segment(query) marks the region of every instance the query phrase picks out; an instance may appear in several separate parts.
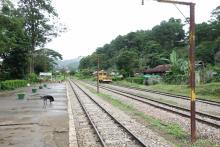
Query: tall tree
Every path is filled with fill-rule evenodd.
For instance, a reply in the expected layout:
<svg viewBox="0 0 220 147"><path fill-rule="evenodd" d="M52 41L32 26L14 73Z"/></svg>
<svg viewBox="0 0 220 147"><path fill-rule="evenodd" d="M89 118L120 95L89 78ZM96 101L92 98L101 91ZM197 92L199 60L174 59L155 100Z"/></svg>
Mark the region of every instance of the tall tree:
<svg viewBox="0 0 220 147"><path fill-rule="evenodd" d="M7 79L11 79L24 78L26 74L26 70L27 56L28 38L23 28L24 28L24 22L22 17L18 17L15 9L10 1L6 0L2 2L2 5L0 13L0 58L2 58L3 59L0 76L3 80Z"/></svg>
<svg viewBox="0 0 220 147"><path fill-rule="evenodd" d="M59 53L51 49L43 48L42 49L36 50L35 49L34 56L35 60L36 58L35 67L35 72L37 73L41 72L45 72L52 71L54 66L54 65L58 64L55 62L58 60L62 60L62 55Z"/></svg>
<svg viewBox="0 0 220 147"><path fill-rule="evenodd" d="M43 47L47 42L51 41L52 37L56 37L58 32L54 22L51 20L56 20L56 19L58 15L55 10L51 5L51 0L19 0L19 9L20 15L22 15L25 19L25 30L29 38L30 38L29 43L30 41L30 48L29 52L30 60L29 66L30 64L30 73L33 72L34 66L33 68L34 63L33 58L33 54L36 48L39 47Z"/></svg>
<svg viewBox="0 0 220 147"><path fill-rule="evenodd" d="M198 45L202 42L205 41L209 41L213 40L213 34L212 36L213 29L210 27L213 27L209 24L205 22L204 22L200 24L197 24L196 27L196 45Z"/></svg>
<svg viewBox="0 0 220 147"><path fill-rule="evenodd" d="M210 20L211 24L212 27L210 31L214 32L212 33L213 39L213 40L219 37L220 37L220 6L217 6L212 12L211 18L213 19Z"/></svg>
<svg viewBox="0 0 220 147"><path fill-rule="evenodd" d="M163 57L163 52L165 52L161 49L161 45L157 42L152 40L148 41L147 41L144 47L142 52L142 56L144 60L143 59L144 63L144 67L146 68L147 67L154 67L159 64L160 64L161 60L160 59L162 55Z"/></svg>
<svg viewBox="0 0 220 147"><path fill-rule="evenodd" d="M170 51L175 47L173 46L178 46L178 42L185 39L185 33L183 29L183 24L182 24L180 19L178 19L170 18L168 22L166 21L162 21L160 24L160 25L155 26L152 30L153 36L155 41L157 41L161 45L163 49Z"/></svg>
<svg viewBox="0 0 220 147"><path fill-rule="evenodd" d="M137 69L138 67L138 57L137 53L132 50L134 49L129 49L131 50L127 50L121 51L121 52L118 56L117 58L116 65L121 74L125 77L132 76L134 75L134 69Z"/></svg>
<svg viewBox="0 0 220 147"><path fill-rule="evenodd" d="M8 55L4 57L3 64L2 63L3 74L4 80L11 79L24 79L27 73L28 54L28 51L24 48L15 48L9 52L8 51Z"/></svg>

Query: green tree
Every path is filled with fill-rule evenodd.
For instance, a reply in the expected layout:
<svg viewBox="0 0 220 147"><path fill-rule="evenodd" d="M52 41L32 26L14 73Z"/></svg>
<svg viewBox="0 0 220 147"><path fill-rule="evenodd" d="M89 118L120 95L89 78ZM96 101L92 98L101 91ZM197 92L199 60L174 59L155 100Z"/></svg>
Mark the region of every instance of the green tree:
<svg viewBox="0 0 220 147"><path fill-rule="evenodd" d="M94 66L91 61L91 57L92 59L91 55L86 57L85 57L80 60L79 69L84 69L93 68Z"/></svg>
<svg viewBox="0 0 220 147"><path fill-rule="evenodd" d="M125 77L132 76L134 75L134 70L138 68L138 57L137 53L132 50L134 49L129 49L131 50L126 50L121 52L118 56L117 58L116 65L121 74Z"/></svg>
<svg viewBox="0 0 220 147"><path fill-rule="evenodd" d="M178 19L170 18L168 22L164 21L161 22L160 25L155 26L152 30L152 33L155 41L157 41L162 47L164 49L169 51L173 49L174 47L179 45L178 41L179 42L185 38L185 33L183 29L183 24L182 24L180 19Z"/></svg>
<svg viewBox="0 0 220 147"><path fill-rule="evenodd" d="M151 41L147 41L142 51L143 64L145 68L148 67L154 67L158 65L158 64L162 64L163 62L163 61L159 59L161 58L165 55L163 55L163 51L160 44L157 42L153 40L149 40Z"/></svg>
<svg viewBox="0 0 220 147"><path fill-rule="evenodd" d="M209 24L205 22L204 22L200 24L197 24L196 27L196 45L198 45L202 42L205 41L209 41L213 40L213 36L211 34L213 33L210 33L214 31L213 30L211 27L213 27Z"/></svg>
<svg viewBox="0 0 220 147"><path fill-rule="evenodd" d="M43 48L38 50L35 50L34 54L35 56L34 55L35 61L35 72L37 73L41 72L45 72L52 71L54 66L54 65L58 64L55 62L58 60L62 60L62 55L59 53L51 49Z"/></svg>
<svg viewBox="0 0 220 147"><path fill-rule="evenodd" d="M3 1L2 5L2 9L0 11L0 55L3 59L5 55L6 56L9 51L15 48L20 47L25 44L26 39L24 42L25 37L26 37L24 32L23 27L24 22L22 17L18 17L14 14L16 10L14 8L12 4L7 1Z"/></svg>
<svg viewBox="0 0 220 147"><path fill-rule="evenodd" d="M179 58L179 57L176 52L176 51L173 50L171 54L170 53L170 57L169 60L168 60L171 65L171 67L169 72L165 74L164 78L165 82L175 84L180 84L185 83L187 82L188 72L188 61L182 58Z"/></svg>
<svg viewBox="0 0 220 147"><path fill-rule="evenodd" d="M15 79L24 78L26 74L27 70L26 66L27 60L28 37L25 33L24 29L24 22L22 17L18 17L16 14L16 10L10 2L11 1L4 1L3 0L2 5L0 12L0 58L3 59L0 75L2 80L9 79Z"/></svg>
<svg viewBox="0 0 220 147"><path fill-rule="evenodd" d="M214 59L215 51L213 47L213 42L211 41L205 41L201 43L197 46L196 50L196 54L197 60L201 60L206 64L211 63L209 64L214 64Z"/></svg>
<svg viewBox="0 0 220 147"><path fill-rule="evenodd" d="M57 36L58 31L55 25L53 25L57 23L55 21L58 15L55 10L51 5L51 0L19 0L19 9L20 15L24 17L25 23L25 31L29 38L30 47L29 54L30 58L29 65L30 73L33 72L34 66L33 68L34 63L33 59L33 54L37 47L43 47L47 42L51 41L52 38Z"/></svg>

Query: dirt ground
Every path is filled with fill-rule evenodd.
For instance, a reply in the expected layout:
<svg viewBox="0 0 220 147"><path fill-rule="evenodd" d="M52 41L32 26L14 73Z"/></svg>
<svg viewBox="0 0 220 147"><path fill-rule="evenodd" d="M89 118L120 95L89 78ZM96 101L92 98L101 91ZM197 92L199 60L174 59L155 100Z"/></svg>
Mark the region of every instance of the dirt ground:
<svg viewBox="0 0 220 147"><path fill-rule="evenodd" d="M68 118L67 105L66 90L65 83L57 83L53 84L48 84L46 88L40 89L38 87L39 85L23 88L10 92L0 92L0 97L0 147L14 147L12 146L21 147L66 147L69 145L68 134L69 129ZM39 97L45 95L52 95L55 100L51 106L48 101L47 109L43 108L43 102ZM20 100L17 97L17 93L21 92L26 94L24 99ZM37 93L32 93L32 88L37 88Z"/></svg>

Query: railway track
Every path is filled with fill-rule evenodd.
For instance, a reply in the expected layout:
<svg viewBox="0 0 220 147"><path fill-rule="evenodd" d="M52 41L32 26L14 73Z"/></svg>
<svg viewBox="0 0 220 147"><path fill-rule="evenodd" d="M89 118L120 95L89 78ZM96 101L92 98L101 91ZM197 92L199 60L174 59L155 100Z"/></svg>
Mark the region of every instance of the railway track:
<svg viewBox="0 0 220 147"><path fill-rule="evenodd" d="M92 127L95 132L98 139L99 145L96 146L104 146L102 147L111 146L132 146L130 147L137 146L147 146L137 137L131 132L121 123L116 119L107 111L97 102L76 83L72 81L69 81L69 83L83 111L84 115L83 118L85 115L88 119Z"/></svg>
<svg viewBox="0 0 220 147"><path fill-rule="evenodd" d="M173 105L169 104L156 100L142 96L126 91L120 90L114 88L110 88L102 85L100 85L100 88L102 88L106 90L123 96L140 102L154 107L157 108L182 116L188 118L190 118L190 113L189 115L190 110L188 109ZM220 117L219 117L212 115L200 112L196 112L196 120L201 123L206 124L213 127L218 128L220 128ZM89 83L87 83L93 86L97 86L95 84Z"/></svg>
<svg viewBox="0 0 220 147"><path fill-rule="evenodd" d="M190 99L188 96L178 95L173 94L165 92L164 92L153 90L140 88L128 86L121 86L121 85L119 86L124 87L129 89L133 89L146 92L150 92L151 93L163 95L171 97L176 98L187 100L191 100ZM201 98L197 98L196 101L207 104L212 105L219 106L220 108L220 102L210 100L206 100ZM111 84L117 86L118 86L120 85Z"/></svg>
<svg viewBox="0 0 220 147"><path fill-rule="evenodd" d="M80 147L89 146L93 146L102 147L102 145L98 135L97 136L95 131L96 131L93 126L93 124L89 118L87 116L82 106L81 108L80 101L77 99L74 98L70 99L71 106L72 110L71 110L73 114L74 122L76 131L77 141L77 145ZM69 82L70 91L70 95L75 95L75 94L72 88L73 88Z"/></svg>

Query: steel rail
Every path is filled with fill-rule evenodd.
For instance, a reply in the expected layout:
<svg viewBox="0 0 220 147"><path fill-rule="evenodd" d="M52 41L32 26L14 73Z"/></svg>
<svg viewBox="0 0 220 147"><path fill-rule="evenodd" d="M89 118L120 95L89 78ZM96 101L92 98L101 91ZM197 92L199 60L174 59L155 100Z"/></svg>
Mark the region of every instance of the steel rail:
<svg viewBox="0 0 220 147"><path fill-rule="evenodd" d="M97 102L86 92L77 84L71 80L72 83L74 84L86 95L100 108L107 114L108 114L109 117L117 124L127 132L132 138L142 146L146 147L149 145L147 145L142 141L135 135L130 131L122 124L116 119L106 110Z"/></svg>
<svg viewBox="0 0 220 147"><path fill-rule="evenodd" d="M115 90L116 90L120 92L129 94L133 96L139 97L140 98L149 100L163 105L174 108L180 110L188 112L190 112L190 110L185 108L181 107L166 103L156 100L155 100L142 96L129 92L121 90L118 90L114 88L109 88ZM201 116L203 117L207 117L215 120L220 121L220 117L215 116L208 114L200 112L196 112L196 114ZM110 87L103 86L103 87L108 88Z"/></svg>
<svg viewBox="0 0 220 147"><path fill-rule="evenodd" d="M77 94L70 81L69 82L69 83L75 95L83 110L89 120L89 121L96 133L100 141L102 146L104 147L108 147L107 146L104 141L99 132L98 131L97 127L96 127L91 118L84 105L81 101L78 94Z"/></svg>
<svg viewBox="0 0 220 147"><path fill-rule="evenodd" d="M142 91L154 93L158 94L172 97L177 98L188 100L189 100L191 99L187 96L180 95L176 94L172 94L167 92L163 92L154 90L147 89L134 87L129 86L125 86L113 84L112 85L123 87L130 89L133 89ZM207 104L218 106L220 106L220 102L215 101L211 100L207 100L200 98L196 98L196 101Z"/></svg>
<svg viewBox="0 0 220 147"><path fill-rule="evenodd" d="M123 92L119 90L115 89L113 90L110 88L109 87L107 88L103 86L101 86L99 87L104 89L118 94L132 99L149 105L154 107L157 108L167 111L172 113L177 114L184 117L189 118L190 118L190 115L175 111L176 110L172 110L158 105L150 103L151 102L146 102L146 101L135 98L136 97L140 97L139 98L151 101L162 104L163 105L165 105L176 109L184 111L188 111L189 112L190 110L183 108L168 104L154 100L144 97L142 97L138 95L133 94L123 91ZM220 128L220 125L215 123L210 122L199 118L196 118L197 121L202 123L205 124L209 125L216 128ZM207 114L199 112L195 113L199 115L202 117L206 117L219 121L220 119L219 117L214 116ZM131 95L133 96L128 96ZM135 97L133 97L134 95Z"/></svg>

